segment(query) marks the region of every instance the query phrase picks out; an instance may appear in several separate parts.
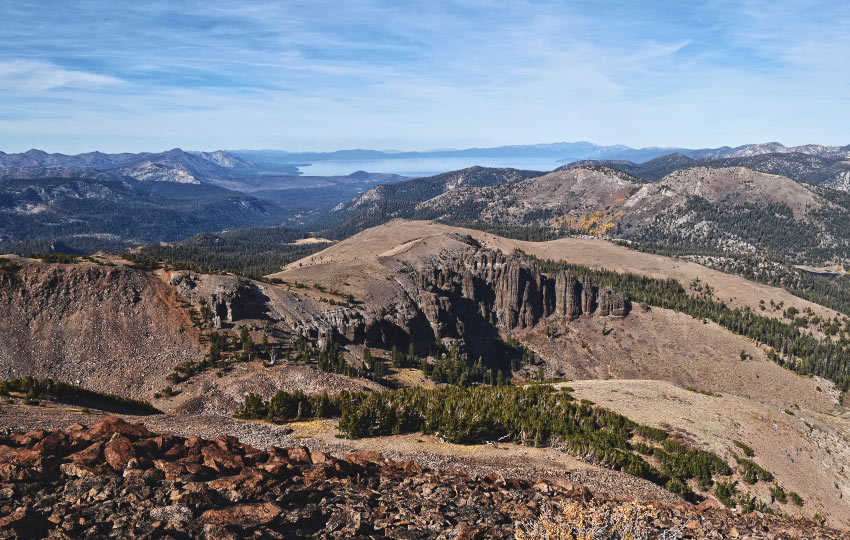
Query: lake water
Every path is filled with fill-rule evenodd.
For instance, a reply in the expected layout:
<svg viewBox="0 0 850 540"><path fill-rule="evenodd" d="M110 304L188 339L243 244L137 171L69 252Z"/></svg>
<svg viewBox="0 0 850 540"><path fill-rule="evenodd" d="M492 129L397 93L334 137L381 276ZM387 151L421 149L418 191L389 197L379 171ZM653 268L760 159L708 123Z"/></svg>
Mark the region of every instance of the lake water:
<svg viewBox="0 0 850 540"><path fill-rule="evenodd" d="M458 170L477 165L488 167L506 167L518 169L541 171L550 171L562 165L554 158L507 158L471 157L469 158L452 158L390 159L363 161L321 161L299 168L302 174L312 176L343 176L361 170L373 173L389 173L412 177L430 176L445 172Z"/></svg>

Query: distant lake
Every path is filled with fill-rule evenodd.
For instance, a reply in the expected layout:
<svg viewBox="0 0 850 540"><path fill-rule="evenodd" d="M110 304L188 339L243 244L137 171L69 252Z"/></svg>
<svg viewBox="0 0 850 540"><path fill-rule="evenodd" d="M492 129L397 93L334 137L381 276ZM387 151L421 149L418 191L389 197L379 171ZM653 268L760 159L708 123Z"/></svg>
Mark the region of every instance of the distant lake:
<svg viewBox="0 0 850 540"><path fill-rule="evenodd" d="M321 161L299 168L302 174L312 176L344 176L360 170L372 173L389 173L412 177L423 177L466 168L477 165L488 167L505 167L519 169L541 171L550 171L564 164L557 162L556 158L516 158L470 157L468 158L451 158L389 159L362 161Z"/></svg>

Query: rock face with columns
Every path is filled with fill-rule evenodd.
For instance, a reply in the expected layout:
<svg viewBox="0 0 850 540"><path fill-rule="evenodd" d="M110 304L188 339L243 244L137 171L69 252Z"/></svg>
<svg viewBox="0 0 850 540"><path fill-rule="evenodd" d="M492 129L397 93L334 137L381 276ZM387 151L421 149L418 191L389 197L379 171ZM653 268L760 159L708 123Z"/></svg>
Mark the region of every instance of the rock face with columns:
<svg viewBox="0 0 850 540"><path fill-rule="evenodd" d="M480 249L453 257L448 256L426 263L419 271L420 302L429 321L437 328L443 328L449 319L466 311L473 311L484 320L505 330L533 327L542 320L561 320L565 323L578 317L591 315L625 317L630 310L630 303L625 293L595 286L587 276L574 275L563 270L553 274L542 273L534 262L526 258L485 249Z"/></svg>
<svg viewBox="0 0 850 540"><path fill-rule="evenodd" d="M424 348L431 345L435 339L452 338L468 342L490 340L499 332L533 327L544 320L551 324L565 325L581 316L627 316L630 305L625 293L595 286L587 276L573 274L567 271L544 273L533 260L521 255L510 255L479 247L457 251L445 251L412 264L399 266L398 280L399 292L389 304L365 308L345 307L329 310L325 304L234 276L220 276L213 279L189 274L172 277L172 284L184 298L209 305L216 327L246 319L268 319L285 323L294 334L316 342L322 348L338 343L354 343L380 347L407 346L411 341Z"/></svg>

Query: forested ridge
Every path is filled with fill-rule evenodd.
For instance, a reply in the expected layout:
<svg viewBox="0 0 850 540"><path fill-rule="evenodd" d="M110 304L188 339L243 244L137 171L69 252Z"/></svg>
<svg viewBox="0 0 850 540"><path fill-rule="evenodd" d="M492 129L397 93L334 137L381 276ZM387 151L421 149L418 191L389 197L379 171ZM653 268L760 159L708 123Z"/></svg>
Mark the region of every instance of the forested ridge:
<svg viewBox="0 0 850 540"><path fill-rule="evenodd" d="M200 233L179 242L170 244L158 243L143 247L142 252L176 268L207 272L226 271L258 279L268 274L280 271L284 265L310 255L327 247L330 242L320 242L305 244L296 244L297 240L309 238L309 233L301 229L288 227L257 228L239 229L217 233Z"/></svg>
<svg viewBox="0 0 850 540"><path fill-rule="evenodd" d="M0 381L0 396L13 396L20 393L24 398L24 404L31 405L38 405L40 399L50 399L63 403L92 406L104 410L137 414L155 414L160 412L148 402L107 393L94 391L78 386L63 382L50 379L39 379L30 376L22 378Z"/></svg>
<svg viewBox="0 0 850 540"><path fill-rule="evenodd" d="M0 182L0 246L7 251L27 253L29 240L62 238L74 248L83 250L111 249L119 239L125 246L157 241L177 241L197 232L237 227L274 225L281 222L277 205L241 193L207 185L177 185L166 182L144 182L57 178L32 180L9 180ZM77 246L74 239L81 236L88 239ZM106 240L99 248L97 239Z"/></svg>
<svg viewBox="0 0 850 540"><path fill-rule="evenodd" d="M696 249L678 248L624 241L614 241L615 244L637 251L692 261L712 269L729 274L738 275L752 281L782 288L792 294L801 298L850 316L850 262L839 268L845 272L833 277L820 276L797 268L784 260L762 254L756 255L732 254L713 249L700 248Z"/></svg>
<svg viewBox="0 0 850 540"><path fill-rule="evenodd" d="M659 214L648 226L632 232L627 230L625 236L640 243L659 247L696 251L712 250L726 252L743 252L747 249L736 247L742 243L770 256L800 264L817 264L837 260L850 260L850 241L846 236L850 226L850 195L821 188L818 192L837 206L808 210L808 220L797 220L788 204L770 203L765 205L749 203L730 205L714 204L700 197L689 197L686 206L674 214ZM673 222L687 216L686 226ZM697 230L692 224L702 224Z"/></svg>

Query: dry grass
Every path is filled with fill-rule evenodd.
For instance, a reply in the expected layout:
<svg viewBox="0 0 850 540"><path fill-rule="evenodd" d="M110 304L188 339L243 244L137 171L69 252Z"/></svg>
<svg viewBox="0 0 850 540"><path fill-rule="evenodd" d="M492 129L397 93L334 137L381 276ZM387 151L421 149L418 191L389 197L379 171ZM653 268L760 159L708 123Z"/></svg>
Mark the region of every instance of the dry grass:
<svg viewBox="0 0 850 540"><path fill-rule="evenodd" d="M328 239L322 238L301 238L290 244L291 245L306 245L322 243L332 243L333 241Z"/></svg>
<svg viewBox="0 0 850 540"><path fill-rule="evenodd" d="M678 538L684 526L666 531L655 532L651 524L651 507L634 502L624 503L595 503L583 504L579 502L570 502L554 508L545 508L536 520L516 524L515 540L672 540Z"/></svg>
<svg viewBox="0 0 850 540"><path fill-rule="evenodd" d="M433 380L426 378L420 369L410 368L400 368L391 374L390 378L398 384L402 386L415 386L427 388L433 388L437 386Z"/></svg>
<svg viewBox="0 0 850 540"><path fill-rule="evenodd" d="M316 437L321 434L325 433L334 428L332 421L324 419L315 419L309 420L288 423L288 426L294 430L296 440L297 439L311 439Z"/></svg>

